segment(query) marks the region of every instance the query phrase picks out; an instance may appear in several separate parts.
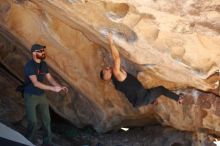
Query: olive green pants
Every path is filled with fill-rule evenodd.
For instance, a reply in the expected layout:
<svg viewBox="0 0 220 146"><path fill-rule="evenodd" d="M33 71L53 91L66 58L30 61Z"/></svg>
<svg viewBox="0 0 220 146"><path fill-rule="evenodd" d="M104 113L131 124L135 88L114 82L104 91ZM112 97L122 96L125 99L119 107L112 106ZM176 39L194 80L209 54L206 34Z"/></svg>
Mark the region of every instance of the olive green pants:
<svg viewBox="0 0 220 146"><path fill-rule="evenodd" d="M50 144L51 142L51 122L49 110L49 107L46 96L45 94L39 96L25 93L24 96L25 106L26 110L26 114L28 123L27 134L27 138L31 141L33 141L36 134L37 126L37 112L39 112L43 125L44 130L44 134L43 143L46 144Z"/></svg>

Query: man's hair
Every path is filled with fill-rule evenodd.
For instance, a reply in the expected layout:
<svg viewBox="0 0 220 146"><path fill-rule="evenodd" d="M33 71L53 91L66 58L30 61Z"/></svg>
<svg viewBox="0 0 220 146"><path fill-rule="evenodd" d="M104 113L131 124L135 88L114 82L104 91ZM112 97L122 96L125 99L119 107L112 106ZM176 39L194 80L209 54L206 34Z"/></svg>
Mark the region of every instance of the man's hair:
<svg viewBox="0 0 220 146"><path fill-rule="evenodd" d="M103 81L104 79L104 74L102 69L100 72L100 77Z"/></svg>

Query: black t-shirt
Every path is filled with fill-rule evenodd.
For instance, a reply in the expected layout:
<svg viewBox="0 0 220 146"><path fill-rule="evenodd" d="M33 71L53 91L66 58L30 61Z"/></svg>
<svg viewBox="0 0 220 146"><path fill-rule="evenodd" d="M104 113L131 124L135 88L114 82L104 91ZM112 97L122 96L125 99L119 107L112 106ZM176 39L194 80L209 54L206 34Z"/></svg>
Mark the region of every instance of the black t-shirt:
<svg viewBox="0 0 220 146"><path fill-rule="evenodd" d="M112 75L112 79L113 83L114 84L116 89L124 93L125 95L128 99L133 105L135 104L137 99L140 95L140 92L141 94L143 90L145 90L143 86L137 79L137 78L132 75L128 73L127 72L127 76L125 80L123 81L122 82L117 80L114 75Z"/></svg>
<svg viewBox="0 0 220 146"><path fill-rule="evenodd" d="M46 62L42 61L39 63L35 62L33 59L31 60L26 64L24 69L25 83L24 93L27 93L37 95L42 95L44 92L45 91L41 89L34 86L29 77L29 76L34 75L36 75L37 79L39 82L43 82L44 80L45 75L48 73L48 68Z"/></svg>

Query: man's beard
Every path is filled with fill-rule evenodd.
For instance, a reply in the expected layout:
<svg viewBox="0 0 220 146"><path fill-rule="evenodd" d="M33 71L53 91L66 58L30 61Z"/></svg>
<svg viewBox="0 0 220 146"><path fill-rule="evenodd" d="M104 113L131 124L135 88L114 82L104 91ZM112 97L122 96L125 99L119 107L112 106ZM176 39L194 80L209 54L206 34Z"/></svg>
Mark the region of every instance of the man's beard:
<svg viewBox="0 0 220 146"><path fill-rule="evenodd" d="M47 57L46 56L45 54L38 55L37 53L36 58L38 59L43 60Z"/></svg>

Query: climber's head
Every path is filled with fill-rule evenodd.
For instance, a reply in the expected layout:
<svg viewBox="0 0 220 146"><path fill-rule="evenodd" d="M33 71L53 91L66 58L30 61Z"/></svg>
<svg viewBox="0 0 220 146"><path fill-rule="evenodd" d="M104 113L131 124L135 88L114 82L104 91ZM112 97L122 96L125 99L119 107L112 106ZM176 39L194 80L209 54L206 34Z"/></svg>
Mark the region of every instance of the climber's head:
<svg viewBox="0 0 220 146"><path fill-rule="evenodd" d="M107 67L103 68L100 72L100 77L102 80L106 80L107 81L111 79L112 75L112 68L110 67Z"/></svg>

